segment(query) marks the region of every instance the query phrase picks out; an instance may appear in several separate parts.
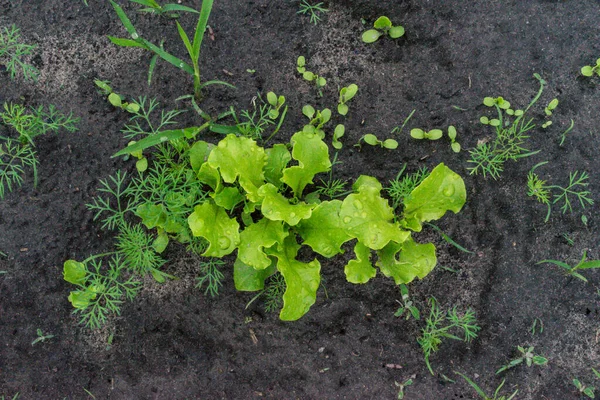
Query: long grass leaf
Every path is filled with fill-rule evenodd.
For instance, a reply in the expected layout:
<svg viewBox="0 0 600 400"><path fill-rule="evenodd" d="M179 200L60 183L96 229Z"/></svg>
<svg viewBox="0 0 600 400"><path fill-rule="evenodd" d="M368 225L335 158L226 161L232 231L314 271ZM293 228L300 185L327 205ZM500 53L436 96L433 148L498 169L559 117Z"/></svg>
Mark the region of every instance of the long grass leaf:
<svg viewBox="0 0 600 400"><path fill-rule="evenodd" d="M200 50L204 35L212 8L213 4L213 0L203 0L199 17L194 36L193 45L193 56L197 62L200 56Z"/></svg>

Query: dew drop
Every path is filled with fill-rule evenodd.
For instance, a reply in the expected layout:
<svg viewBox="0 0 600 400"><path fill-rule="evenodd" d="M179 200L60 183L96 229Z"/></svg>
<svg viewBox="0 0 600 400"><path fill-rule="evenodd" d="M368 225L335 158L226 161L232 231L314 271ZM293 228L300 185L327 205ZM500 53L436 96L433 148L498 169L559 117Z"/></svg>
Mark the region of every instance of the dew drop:
<svg viewBox="0 0 600 400"><path fill-rule="evenodd" d="M180 63L179 66L180 68L184 68L184 64L182 63Z"/></svg>
<svg viewBox="0 0 600 400"><path fill-rule="evenodd" d="M225 237L220 237L218 240L219 247L224 250L229 248L231 244L231 242L229 238Z"/></svg>
<svg viewBox="0 0 600 400"><path fill-rule="evenodd" d="M163 142L165 142L169 140L167 136L162 136L161 138L160 136L160 141Z"/></svg>
<svg viewBox="0 0 600 400"><path fill-rule="evenodd" d="M357 200L354 200L353 205L354 203L355 208L359 209L357 210L361 210L363 209L363 205L361 201Z"/></svg>
<svg viewBox="0 0 600 400"><path fill-rule="evenodd" d="M139 35L138 37L138 34L135 32L131 34L132 39L138 39Z"/></svg>
<svg viewBox="0 0 600 400"><path fill-rule="evenodd" d="M442 192L443 194L444 195L448 197L452 196L455 192L455 187L452 185L448 185L450 186L445 187Z"/></svg>
<svg viewBox="0 0 600 400"><path fill-rule="evenodd" d="M293 212L292 211L289 215L291 219L292 218L296 217L296 214Z"/></svg>
<svg viewBox="0 0 600 400"><path fill-rule="evenodd" d="M347 216L343 218L343 222L347 224L351 222L352 220L352 218L348 216Z"/></svg>

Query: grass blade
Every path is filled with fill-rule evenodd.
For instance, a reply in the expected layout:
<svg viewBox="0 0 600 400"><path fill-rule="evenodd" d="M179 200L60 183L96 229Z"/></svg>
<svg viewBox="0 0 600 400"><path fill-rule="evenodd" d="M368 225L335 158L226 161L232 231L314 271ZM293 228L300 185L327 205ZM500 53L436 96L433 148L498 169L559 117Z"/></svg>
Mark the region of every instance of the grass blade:
<svg viewBox="0 0 600 400"><path fill-rule="evenodd" d="M212 8L213 4L213 0L203 0L201 8L200 15L196 29L193 42L193 57L197 62L199 58L200 54L200 50L204 35Z"/></svg>

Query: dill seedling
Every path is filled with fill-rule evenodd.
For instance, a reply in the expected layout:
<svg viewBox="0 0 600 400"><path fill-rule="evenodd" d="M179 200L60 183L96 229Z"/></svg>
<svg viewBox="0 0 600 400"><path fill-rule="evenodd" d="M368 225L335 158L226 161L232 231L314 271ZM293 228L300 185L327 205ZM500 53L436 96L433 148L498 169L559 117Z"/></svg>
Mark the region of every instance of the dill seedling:
<svg viewBox="0 0 600 400"><path fill-rule="evenodd" d="M315 193L319 195L323 195L329 198L329 199L333 199L347 195L352 192L346 190L347 180L333 179L333 166L343 163L337 160L338 154L336 151L333 159L331 163L331 168L329 172L329 175L327 180L320 179L320 183L316 187Z"/></svg>
<svg viewBox="0 0 600 400"><path fill-rule="evenodd" d="M138 224L132 225L125 223L119 227L119 233L117 236L117 242L116 246L118 250L124 257L123 263L130 270L134 271L139 274L143 275L157 271L165 262L155 251L153 247L154 239L145 232L143 227Z"/></svg>
<svg viewBox="0 0 600 400"><path fill-rule="evenodd" d="M9 72L12 80L20 70L25 79L37 80L39 72L35 67L23 61L23 58L32 54L38 45L31 45L22 43L19 29L14 24L9 27L5 27L0 30L0 64L4 65Z"/></svg>
<svg viewBox="0 0 600 400"><path fill-rule="evenodd" d="M216 297L222 284L224 277L223 273L222 273L219 268L226 264L221 259L212 258L208 261L199 263L200 271L200 276L197 277L196 287L200 289L206 284L204 292L205 295L210 294L211 297Z"/></svg>
<svg viewBox="0 0 600 400"><path fill-rule="evenodd" d="M310 15L310 22L316 25L321 19L320 13L327 13L329 10L323 7L323 2L321 2L314 4L309 3L308 0L301 0L299 5L300 9L296 14Z"/></svg>
<svg viewBox="0 0 600 400"><path fill-rule="evenodd" d="M124 214L128 212L133 212L137 205L135 201L132 202L128 197L131 193L132 189L129 184L125 184L126 172L122 173L119 169L114 176L110 175L108 179L100 180L101 187L97 191L110 194L114 199L98 196L93 199L92 203L85 205L88 209L95 212L93 219L96 220L104 213L108 214L101 220L103 229L107 229L112 230L125 224Z"/></svg>
<svg viewBox="0 0 600 400"><path fill-rule="evenodd" d="M434 374L429 361L430 355L438 350L443 338L446 338L468 342L477 337L477 332L481 329L476 323L475 312L469 308L464 314L459 315L456 306L446 312L441 311L435 299L432 296L429 300L431 308L429 317L426 320L426 325L422 330L422 334L417 340L423 351L427 367L432 375ZM450 333L451 330L463 330L463 338Z"/></svg>
<svg viewBox="0 0 600 400"><path fill-rule="evenodd" d="M405 164L397 175L395 179L389 181L389 185L386 189L392 200L392 206L394 210L398 208L410 194L430 173L426 167L422 167L414 173L408 174L401 178L401 177L405 170L407 165Z"/></svg>
<svg viewBox="0 0 600 400"><path fill-rule="evenodd" d="M170 111L161 110L160 117L157 117L158 113L154 112L160 104L155 98L149 100L144 96L137 100L133 100L131 104L135 104L140 108L137 112L133 114L129 121L121 132L123 133L125 138L131 139L139 135L150 135L155 134L172 125L176 124L175 118L186 111L179 110L168 110Z"/></svg>
<svg viewBox="0 0 600 400"><path fill-rule="evenodd" d="M264 303L265 311L270 313L278 310L282 307L283 303L283 295L286 290L286 285L284 277L281 273L276 273L270 277L268 282L265 287L264 291L262 293L265 298Z"/></svg>

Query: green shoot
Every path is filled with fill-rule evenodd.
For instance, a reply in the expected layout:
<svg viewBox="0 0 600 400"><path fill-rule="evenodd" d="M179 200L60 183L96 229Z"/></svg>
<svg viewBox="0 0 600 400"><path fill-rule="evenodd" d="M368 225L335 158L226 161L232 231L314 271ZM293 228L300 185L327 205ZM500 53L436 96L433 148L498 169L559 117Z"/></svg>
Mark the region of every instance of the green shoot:
<svg viewBox="0 0 600 400"><path fill-rule="evenodd" d="M35 67L23 61L23 58L32 54L38 45L30 45L22 43L19 29L14 24L9 28L5 27L0 30L0 64L4 65L10 74L11 79L14 79L19 70L25 79L30 79L34 81L38 78L39 72Z"/></svg>
<svg viewBox="0 0 600 400"><path fill-rule="evenodd" d="M398 391L397 399L400 400L404 399L404 394L405 396L404 389L408 386L409 386L413 384L413 380L415 377L413 376L407 380L402 383L399 383L395 381L395 386L399 388Z"/></svg>
<svg viewBox="0 0 600 400"><path fill-rule="evenodd" d="M596 65L592 66L585 66L581 68L581 74L584 76L589 77L593 76L594 73L600 76L600 59L599 57L596 61Z"/></svg>
<svg viewBox="0 0 600 400"><path fill-rule="evenodd" d="M109 198L98 196L94 198L92 203L86 205L87 208L95 212L94 220L98 219L105 213L105 217L101 220L103 229L107 229L112 230L125 224L124 214L128 212L133 212L137 206L136 202L130 201L126 201L126 197L132 194L133 189L129 184L125 185L126 172L122 174L119 169L114 176L109 176L109 179L100 180L101 187L97 191L109 194Z"/></svg>
<svg viewBox="0 0 600 400"><path fill-rule="evenodd" d="M404 201L417 186L429 175L429 171L426 167L422 167L414 173L408 174L400 179L406 168L406 164L405 163L394 180L389 181L388 187L386 189L392 200L392 207L395 211Z"/></svg>
<svg viewBox="0 0 600 400"><path fill-rule="evenodd" d="M574 121L575 120L571 119L571 123L569 127L561 134L561 137L560 141L559 146L562 146L563 145L566 138L566 135L573 129L574 125Z"/></svg>
<svg viewBox="0 0 600 400"><path fill-rule="evenodd" d="M520 352L520 356L512 360L507 364L502 367L495 372L498 374L525 362L525 364L529 367L533 365L537 365L540 366L548 364L548 359L540 355L533 354L534 347L531 346L526 349L521 346L517 346L518 351Z"/></svg>
<svg viewBox="0 0 600 400"><path fill-rule="evenodd" d="M595 388L591 386L587 386L585 385L580 381L576 378L572 381L575 387L579 390L580 394L582 394L588 397L594 399L595 397L595 393L594 395Z"/></svg>
<svg viewBox="0 0 600 400"><path fill-rule="evenodd" d="M412 138L416 139L421 140L421 139L436 140L440 139L443 135L443 131L439 129L434 129L428 132L418 128L415 128L411 130L410 134Z"/></svg>
<svg viewBox="0 0 600 400"><path fill-rule="evenodd" d="M135 114L139 111L140 105L135 102L129 103L125 101L125 96L115 93L110 86L108 81L103 81L99 79L94 80L95 85L99 88L101 93L107 97L108 102L116 108L120 108L125 111Z"/></svg>
<svg viewBox="0 0 600 400"><path fill-rule="evenodd" d="M413 115L416 111L416 109L413 109L406 119L403 122L401 126L396 126L391 132L392 134L395 133L401 134L404 128Z"/></svg>
<svg viewBox="0 0 600 400"><path fill-rule="evenodd" d="M392 150L398 148L398 143L396 140L392 139L379 140L374 134L366 134L359 139L359 143L356 145L360 146L361 141L372 146L376 146L379 145L380 147Z"/></svg>
<svg viewBox="0 0 600 400"><path fill-rule="evenodd" d="M435 225L430 223L425 224L431 227L440 234L445 241L453 246L459 250L466 253L473 254L473 251L471 251L467 249L460 245L456 242L450 237L442 231L439 227Z"/></svg>
<svg viewBox="0 0 600 400"><path fill-rule="evenodd" d="M192 42L190 40L185 31L178 21L175 21L179 35L187 50L191 63L191 65L167 52L162 48L153 44L140 36L122 8L112 0L109 0L118 16L131 38L120 38L108 36L112 43L124 47L137 47L145 49L157 55L164 60L181 69L193 77L194 94L195 100L200 100L202 96L202 90L209 85L216 84L224 85L233 88L234 86L225 82L216 80L201 82L200 70L199 63L201 46L207 26L208 19L212 10L213 0L203 0Z"/></svg>
<svg viewBox="0 0 600 400"><path fill-rule="evenodd" d="M177 110L161 111L159 117L155 111L160 104L154 97L148 101L147 97L143 96L136 100L132 100L128 107L136 110L130 118L128 122L121 131L125 138L132 139L138 136L147 136L156 134L161 131L170 126L176 124L175 118L186 111Z"/></svg>
<svg viewBox="0 0 600 400"><path fill-rule="evenodd" d="M374 29L370 29L366 31L362 34L362 41L366 43L372 43L378 40L382 36L387 34L390 38L395 39L400 37L404 35L405 31L403 27L399 25L398 26L394 26L389 18L385 16L381 16L375 21L373 25Z"/></svg>
<svg viewBox="0 0 600 400"><path fill-rule="evenodd" d="M588 282L587 278L586 278L577 271L581 270L590 269L596 269L600 268L600 260L587 260L587 252L588 251L584 250L583 255L581 259L578 264L572 267L564 262L556 260L543 260L537 263L538 264L548 263L556 265L564 269L566 274L572 276L585 282Z"/></svg>
<svg viewBox="0 0 600 400"><path fill-rule="evenodd" d="M307 133L312 133L317 135L321 138L324 138L325 134L323 127L330 121L332 114L331 110L327 108L319 111L315 110L312 106L308 105L304 105L302 109L302 113L309 119L309 123L303 127L303 131Z"/></svg>
<svg viewBox="0 0 600 400"><path fill-rule="evenodd" d="M157 253L159 249L156 248L155 239L148 235L140 224L131 225L127 223L124 223L119 226L119 232L116 246L118 250L124 257L123 263L129 270L134 271L141 276L149 273L154 276L158 273L158 269L166 262Z"/></svg>
<svg viewBox="0 0 600 400"><path fill-rule="evenodd" d="M544 328L542 319L536 318L535 318L529 331L530 331L533 337L536 333L543 333Z"/></svg>
<svg viewBox="0 0 600 400"><path fill-rule="evenodd" d="M437 352L441 343L443 338L447 338L455 340L461 340L468 342L477 337L477 333L481 328L477 325L474 311L469 308L461 315L459 315L456 306L446 312L442 312L437 304L435 298L431 297L429 300L431 308L430 314L426 321L426 325L422 330L422 334L417 340L423 351L427 367L432 375L434 374L429 359L432 353ZM463 330L463 338L461 338L449 332L453 330Z"/></svg>
<svg viewBox="0 0 600 400"><path fill-rule="evenodd" d="M299 5L300 9L296 14L310 15L310 22L316 25L321 19L320 13L327 13L329 10L323 7L323 1L315 4L310 4L308 0L301 0Z"/></svg>
<svg viewBox="0 0 600 400"><path fill-rule="evenodd" d="M344 116L348 114L349 108L346 103L353 98L356 94L358 90L358 86L355 84L350 84L350 85L341 89L339 95L338 105L337 109L339 114Z"/></svg>
<svg viewBox="0 0 600 400"><path fill-rule="evenodd" d="M395 300L401 305L394 314L395 317L401 317L405 315L405 319L408 320L412 316L416 320L420 320L420 312L417 307L412 304L414 303L410 299L408 288L405 284L401 284L400 286L401 297L402 295L402 301Z"/></svg>
<svg viewBox="0 0 600 400"><path fill-rule="evenodd" d="M501 382L494 392L493 397L488 395L473 381L465 375L459 372L455 371L455 373L464 378L467 383L472 387L483 400L510 400L514 398L518 392L516 389L510 396L506 397L506 395L501 395L499 394L505 382L505 379Z"/></svg>
<svg viewBox="0 0 600 400"><path fill-rule="evenodd" d="M218 259L210 259L208 262L199 262L200 271L200 275L197 279L196 287L200 289L205 285L204 295L210 294L211 297L216 297L222 284L225 275L219 269L226 263Z"/></svg>
<svg viewBox="0 0 600 400"><path fill-rule="evenodd" d="M297 71L302 75L303 79L309 82L314 82L316 88L318 93L319 97L323 97L323 92L322 90L326 85L327 82L325 78L314 73L306 69L306 61L304 56L299 56L297 60Z"/></svg>
<svg viewBox="0 0 600 400"><path fill-rule="evenodd" d="M54 338L55 336L51 334L44 334L42 330L38 328L36 331L37 335L37 338L32 341L31 345L33 346L38 343L40 342L44 343L47 340Z"/></svg>
<svg viewBox="0 0 600 400"><path fill-rule="evenodd" d="M544 111L546 115L548 117L552 115L554 110L555 110L559 103L559 100L555 98L554 99L550 101L548 105L545 107Z"/></svg>
<svg viewBox="0 0 600 400"><path fill-rule="evenodd" d="M338 124L335 129L334 132L332 140L332 147L333 147L338 150L342 148L343 146L342 142L339 141L340 138L344 136L345 132L345 126L341 124Z"/></svg>
<svg viewBox="0 0 600 400"><path fill-rule="evenodd" d="M481 174L485 177L489 176L497 180L504 169L504 163L509 160L515 160L533 155L540 151L529 151L524 146L526 141L529 137L527 133L535 127L532 119L525 119L526 113L539 99L543 91L546 82L537 74L533 74L540 84L538 92L525 110L513 110L510 103L501 97L494 98L490 97L484 98L483 104L488 107L495 107L498 117L491 119L485 116L480 117L481 124L493 126L496 131L496 138L490 143L484 141L479 143L476 148L470 150L470 163L475 166L469 168L470 174L475 175ZM514 117L513 122L509 120Z"/></svg>
<svg viewBox="0 0 600 400"><path fill-rule="evenodd" d="M266 299L264 301L265 311L271 313L276 311L280 309L283 303L283 295L286 290L286 283L284 278L281 273L276 273L270 277L268 283L266 283L264 291L262 293Z"/></svg>
<svg viewBox="0 0 600 400"><path fill-rule="evenodd" d="M160 6L155 0L129 0L131 1L147 7L137 10L140 12L149 13L153 13L158 15L162 15L166 16L170 18L178 18L179 16L176 11L186 12L198 14L198 11L192 8L178 4L170 3L172 4L165 4L164 6Z"/></svg>
<svg viewBox="0 0 600 400"><path fill-rule="evenodd" d="M457 132L455 127L451 125L451 126L448 127L448 137L450 138L451 142L451 148L453 152L458 153L461 151L461 147L460 143L456 141Z"/></svg>
<svg viewBox="0 0 600 400"><path fill-rule="evenodd" d="M563 233L562 236L566 243L570 246L574 246L574 241L567 233Z"/></svg>
<svg viewBox="0 0 600 400"><path fill-rule="evenodd" d="M337 160L338 154L336 151L333 159L331 163L331 168L329 171L328 180L326 181L322 179L320 180L320 184L316 185L315 193L328 197L330 200L336 198L345 196L353 192L346 190L347 180L333 179L333 166L343 163Z"/></svg>

